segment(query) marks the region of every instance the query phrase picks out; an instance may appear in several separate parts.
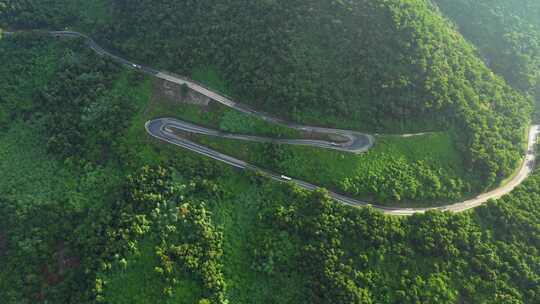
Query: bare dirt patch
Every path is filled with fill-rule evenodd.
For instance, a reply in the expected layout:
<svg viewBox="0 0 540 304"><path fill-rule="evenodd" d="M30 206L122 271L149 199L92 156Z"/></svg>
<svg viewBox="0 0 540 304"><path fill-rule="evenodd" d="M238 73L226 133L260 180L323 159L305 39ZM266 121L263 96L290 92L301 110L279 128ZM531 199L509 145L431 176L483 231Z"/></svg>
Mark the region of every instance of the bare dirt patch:
<svg viewBox="0 0 540 304"><path fill-rule="evenodd" d="M212 99L188 88L175 83L160 79L157 79L154 83L154 93L158 99L161 99L177 103L185 103L198 105L207 107Z"/></svg>

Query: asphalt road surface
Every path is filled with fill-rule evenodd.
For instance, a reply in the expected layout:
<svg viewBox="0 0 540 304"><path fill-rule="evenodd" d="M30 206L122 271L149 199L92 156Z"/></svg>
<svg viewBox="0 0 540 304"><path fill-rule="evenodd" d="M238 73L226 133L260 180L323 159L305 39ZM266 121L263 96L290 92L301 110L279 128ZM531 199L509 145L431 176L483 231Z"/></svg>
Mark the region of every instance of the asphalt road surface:
<svg viewBox="0 0 540 304"><path fill-rule="evenodd" d="M491 191L479 195L471 199L464 201L439 207L425 208L402 208L381 206L364 201L352 198L330 191L329 195L337 201L352 206L370 206L381 211L385 214L407 216L417 213L423 213L429 210L435 210L457 212L462 212L479 206L492 199L497 199L510 192L527 178L534 168L536 139L540 131L540 126L534 124L529 130L527 154L517 174L508 182L504 185ZM211 149L197 144L176 134L173 129L180 129L185 131L206 134L202 129L196 125L197 130L192 129L183 122L168 118L162 118L147 122L145 127L148 133L152 136L163 141L176 145L225 163L240 169L259 171L271 179L282 182L293 182L302 188L312 191L320 187L310 183L266 170L249 164L243 161ZM216 132L211 129L210 132ZM207 134L213 136L218 135Z"/></svg>
<svg viewBox="0 0 540 304"><path fill-rule="evenodd" d="M356 153L363 151L371 144L368 137L360 136L354 136L351 132L350 140L343 144L322 140L300 139L280 139L258 136L245 135L218 131L180 120L172 118L159 118L160 121L167 126L166 129L169 132L180 131L230 139L266 143L297 145L312 146L322 148L333 149Z"/></svg>
<svg viewBox="0 0 540 304"><path fill-rule="evenodd" d="M325 134L343 139L343 141L335 142L319 140L301 140L279 141L283 143L301 145L307 145L353 153L360 153L365 152L373 146L374 142L374 136L350 130L334 129L300 125L288 122L266 113L257 111L246 105L237 103L231 99L219 93L212 91L201 84L189 79L166 72L153 69L130 61L115 55L107 51L101 47L92 39L84 34L68 31L55 31L48 33L56 37L77 38L84 38L88 46L100 55L109 57L116 61L129 67L151 75L158 78L181 85L185 84L191 89L216 101L226 106L237 110L243 113L260 118L268 122L283 125L290 128L305 132ZM237 139L242 139L263 142L263 137L257 137L237 136ZM187 127L188 123L183 122L184 126Z"/></svg>
<svg viewBox="0 0 540 304"><path fill-rule="evenodd" d="M171 118L162 118L149 121L145 124L145 129L152 137L206 156L240 169L247 170L255 170L274 180L282 182L292 182L305 189L312 191L320 187L315 185L251 165L243 161L195 143L176 134L174 129L190 132L233 139L303 145L307 145L356 153L366 152L373 144L374 140L371 135L353 131L304 126L288 122L238 103L229 98L187 78L137 64L115 55L103 49L88 36L76 32L66 31L45 32L56 37L84 38L89 47L102 56L107 56L129 67L154 76L180 85L185 84L193 90L227 106L247 114L255 116L272 123L280 124L294 129L342 136L346 139L344 143L335 143L317 140L296 140L272 139L264 137L240 135L220 132ZM363 206L370 205L386 214L406 216L431 210L462 212L479 206L492 199L497 199L510 192L524 181L533 171L536 158L536 144L540 129L540 125L532 125L529 130L527 151L518 173L503 185L495 189L464 201L439 207L427 208L397 208L380 206L332 192L328 192L330 196L337 201L350 206ZM4 35L11 35L11 32L5 32ZM407 134L408 137L416 134Z"/></svg>

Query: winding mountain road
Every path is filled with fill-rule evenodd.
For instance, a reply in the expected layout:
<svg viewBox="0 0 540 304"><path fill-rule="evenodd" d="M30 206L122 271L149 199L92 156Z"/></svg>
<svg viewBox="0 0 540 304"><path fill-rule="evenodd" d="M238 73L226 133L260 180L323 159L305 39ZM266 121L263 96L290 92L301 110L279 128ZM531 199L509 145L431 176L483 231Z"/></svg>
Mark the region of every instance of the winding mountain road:
<svg viewBox="0 0 540 304"><path fill-rule="evenodd" d="M339 143L322 140L300 139L281 139L258 136L246 135L225 132L207 128L195 124L172 118L163 118L158 120L167 125L167 129L169 132L180 131L230 139L266 143L297 145L311 146L321 148L340 150L341 151L355 153L360 153L366 151L372 144L371 137L361 135L360 133L356 134L352 132L351 133L335 131L328 131L328 133L337 134L346 138L347 138L346 143Z"/></svg>
<svg viewBox="0 0 540 304"><path fill-rule="evenodd" d="M329 195L337 201L350 206L365 206L369 205L388 215L393 215L408 216L417 213L423 213L429 210L435 210L457 212L462 212L479 206L491 199L497 199L510 192L527 178L534 168L536 139L540 132L540 126L534 125L529 129L528 142L528 149L524 160L517 174L508 182L504 185L491 191L479 195L471 199L456 203L437 207L425 208L402 208L381 206L372 204L368 202L356 199L337 193L329 191ZM225 163L234 167L241 169L257 171L274 180L282 182L293 182L302 188L312 191L320 187L304 181L292 178L257 167L246 162L224 154L193 142L176 134L175 129L180 130L213 136L220 136L218 135L206 134L204 131L194 130L188 127L184 130L185 122L170 118L161 118L146 122L145 128L150 135L160 140L176 145Z"/></svg>
<svg viewBox="0 0 540 304"><path fill-rule="evenodd" d="M178 130L188 132L233 139L260 142L270 142L300 145L306 145L355 153L366 152L374 143L374 136L354 131L324 128L298 125L255 110L245 105L235 102L229 98L187 78L134 63L111 53L102 48L91 38L83 34L70 31L51 31L46 33L56 37L84 38L88 46L101 56L107 56L120 63L132 68L161 79L182 85L186 85L191 89L203 95L224 105L250 115L255 116L269 122L283 125L297 130L327 134L344 138L343 142L335 142L314 140L275 139L257 136L251 136L226 133L210 129L172 118L161 118L149 121L145 125L145 129L152 137L206 156L240 169L257 171L274 180L282 182L293 182L302 188L312 191L320 187L301 180L295 179L263 169L193 142L176 134ZM443 206L430 208L399 208L380 206L332 192L328 192L330 196L337 201L350 206L364 206L369 205L388 215L395 215L406 216L431 210L462 212L479 206L492 199L497 199L510 192L527 178L533 172L536 155L535 151L537 138L540 131L540 125L532 125L529 131L527 152L517 174L509 181L500 187L467 200L460 202ZM4 32L5 35L12 35L12 32ZM413 133L406 136L414 136Z"/></svg>

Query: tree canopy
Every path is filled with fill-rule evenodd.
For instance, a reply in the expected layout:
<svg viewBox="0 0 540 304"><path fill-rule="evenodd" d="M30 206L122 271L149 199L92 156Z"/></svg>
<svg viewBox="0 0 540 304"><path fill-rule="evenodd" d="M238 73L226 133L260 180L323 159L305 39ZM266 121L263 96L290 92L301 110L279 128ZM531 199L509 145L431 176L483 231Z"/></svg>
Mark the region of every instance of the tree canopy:
<svg viewBox="0 0 540 304"><path fill-rule="evenodd" d="M540 303L540 174L538 170L511 194L472 211L460 214L434 212L403 218L386 216L370 208L350 208L331 201L324 189L308 193L289 184L279 184L254 174L245 174L181 150L157 144L144 136L143 125L149 99L148 79L90 52L81 41L56 41L37 33L24 33L0 39L0 168L13 168L33 177L17 187L5 182L7 172L0 172L0 303L115 303L123 301L221 303ZM489 187L510 174L520 160L524 130L529 121L535 62L534 34L538 8L530 0L523 6L498 0L491 10L480 9L487 1L460 1L475 18L457 21L466 38L478 43L478 50L461 36L433 5L422 0L264 1L223 0L155 1L144 0L86 1L101 8L102 16L86 16L78 6L82 1L5 1L0 1L0 24L9 29L80 27L117 52L135 60L189 75L200 67L219 72L235 98L288 118L336 126L347 121L355 128L391 132L436 129L450 129L467 163ZM389 192L397 188L409 195L420 195L414 182L400 183L374 176L353 182ZM437 185L433 170L420 162L403 171L404 181L414 178ZM486 29L478 20L500 24L488 42L480 39ZM397 174L405 159L390 159L387 176ZM439 0L440 9L449 15L459 6ZM449 191L451 181L439 180L440 192ZM288 157L274 147L266 147L276 157ZM500 46L493 43L502 35L506 38ZM232 115L226 127L236 129ZM36 171L33 162L48 163ZM518 70L507 71L516 59ZM36 138L23 144L22 135ZM33 182L45 177L50 183ZM505 78L495 76L490 67Z"/></svg>

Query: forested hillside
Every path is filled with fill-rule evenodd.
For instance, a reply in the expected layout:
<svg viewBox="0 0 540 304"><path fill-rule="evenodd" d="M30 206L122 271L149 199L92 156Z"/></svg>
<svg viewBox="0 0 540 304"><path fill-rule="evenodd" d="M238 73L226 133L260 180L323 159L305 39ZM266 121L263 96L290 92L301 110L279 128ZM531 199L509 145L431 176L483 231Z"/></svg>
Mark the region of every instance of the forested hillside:
<svg viewBox="0 0 540 304"><path fill-rule="evenodd" d="M540 96L540 2L533 0L518 1L512 0L499 0L493 1L481 0L477 1L467 0L434 0L443 13L450 17L457 25L460 32L478 47L487 65L497 73L503 76L511 85L524 92Z"/></svg>
<svg viewBox="0 0 540 304"><path fill-rule="evenodd" d="M63 11L61 1L49 6L47 1L6 2L0 14L1 23L12 28L62 28L66 26L85 29L102 43L139 62L189 75L203 69L210 69L221 75L233 96L237 99L294 120L340 127L344 126L367 131L400 132L451 129L468 166L483 182L483 187L491 187L511 173L519 162L523 137L531 109L530 100L513 90L491 72L476 55L475 51L430 4L423 0L361 1L216 1L92 1L95 14L89 16L70 2Z"/></svg>
<svg viewBox="0 0 540 304"><path fill-rule="evenodd" d="M0 303L163 303L208 304L297 303L368 304L459 303L540 304L540 170L536 172L509 196L462 214L434 212L403 218L386 216L370 208L350 208L330 200L323 189L311 193L237 170L182 149L149 139L144 130L144 123L157 115L172 115L152 98L153 80L93 53L81 40L63 40L33 33L21 33L0 38L0 263ZM219 75L231 96L288 118L325 124L391 132L434 129L444 131L419 140L419 148L405 143L393 148L413 154L430 145L452 147L450 138L458 144L465 162L489 186L511 173L519 159L524 130L529 120L530 100L522 95L531 91L508 76L534 70L498 71L516 90L512 89L483 64L474 47L466 42L428 2L419 0L297 1L200 0L196 1L136 1L0 0L0 23L6 29L75 27L97 37L100 42L135 60L188 75ZM388 167L387 185L369 176L356 184L372 183L384 191L396 188L390 179L407 166L406 178L420 173L403 157Z"/></svg>
<svg viewBox="0 0 540 304"><path fill-rule="evenodd" d="M309 194L288 185L279 185L256 176L245 175L182 151L153 143L144 137L140 116L147 112L144 96L148 81L94 55L78 42L60 42L34 35L24 35L0 41L1 57L13 58L0 67L4 79L1 93L5 128L1 130L0 161L3 177L0 183L0 303L144 303L157 300L166 303L277 303L538 303L540 293L539 243L538 236L540 185L538 172L510 196L469 213L457 215L432 213L402 219L387 217L368 208L357 209L341 206L329 200L322 191ZM89 118L127 121L127 128L116 129L106 125L99 131L81 127ZM134 101L132 111L95 111L106 99L114 109L126 99ZM65 110L74 133L63 138L61 128L48 129L52 121L60 126L66 123L55 114ZM60 91L67 81L72 87Z"/></svg>
<svg viewBox="0 0 540 304"><path fill-rule="evenodd" d="M127 70L107 59L97 56L80 41L55 41L46 36L33 34L23 34L0 40L0 58L4 63L0 68L0 108L2 129L0 139L0 303L65 303L102 301L100 275L112 267L125 267L123 255L139 251L133 236L143 236L148 230L153 232L151 253L162 255L162 274L156 278L163 283L153 285L158 296L173 294L182 271L199 275L192 277L187 275L181 282L201 291L193 296L221 303L224 297L224 283L219 262L222 238L202 201L184 198L191 193L205 193L199 190L212 186L193 180L185 186L173 185L162 170L152 170L143 165L159 161L160 157L154 154L148 157L148 146L136 141L144 139L143 124L136 120L136 113L142 113L148 100L149 79ZM176 164L185 173L198 171L211 177L212 167L196 161L189 154ZM176 251L179 264L176 268L166 256ZM173 233L175 223L180 233Z"/></svg>

